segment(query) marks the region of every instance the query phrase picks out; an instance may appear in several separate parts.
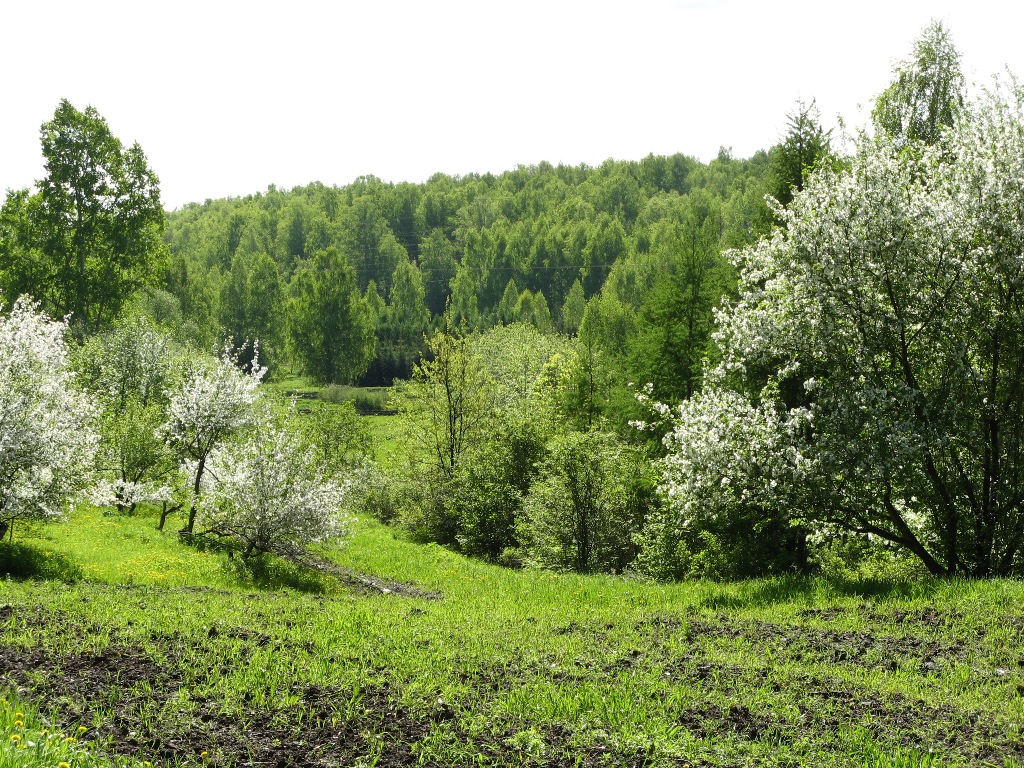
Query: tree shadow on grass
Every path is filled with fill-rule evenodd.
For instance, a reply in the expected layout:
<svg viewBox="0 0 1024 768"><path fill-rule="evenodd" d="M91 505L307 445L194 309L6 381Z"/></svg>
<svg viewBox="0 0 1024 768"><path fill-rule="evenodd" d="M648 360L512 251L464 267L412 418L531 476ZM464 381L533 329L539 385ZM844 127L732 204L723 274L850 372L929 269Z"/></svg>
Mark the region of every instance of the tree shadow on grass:
<svg viewBox="0 0 1024 768"><path fill-rule="evenodd" d="M64 554L38 548L24 543L0 542L0 574L19 579L51 579L71 582L81 580L84 574L79 566Z"/></svg>
<svg viewBox="0 0 1024 768"><path fill-rule="evenodd" d="M305 593L323 594L337 590L337 582L329 576L289 562L277 556L266 554L259 554L244 560L237 555L227 560L227 570L240 585L248 588L268 591L286 588Z"/></svg>
<svg viewBox="0 0 1024 768"><path fill-rule="evenodd" d="M928 599L948 586L949 581L937 578L927 578L916 580L892 580L869 578L848 579L830 576L782 576L728 587L724 585L721 593L707 597L701 601L702 607L732 609L800 601L813 602L848 597L883 600L896 599Z"/></svg>

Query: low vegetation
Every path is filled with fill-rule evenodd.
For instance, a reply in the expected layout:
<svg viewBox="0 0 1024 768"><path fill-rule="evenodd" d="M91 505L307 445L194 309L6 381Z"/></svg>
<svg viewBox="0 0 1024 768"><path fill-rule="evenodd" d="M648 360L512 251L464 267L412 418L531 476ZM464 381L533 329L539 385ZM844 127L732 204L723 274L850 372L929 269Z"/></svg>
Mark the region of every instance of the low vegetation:
<svg viewBox="0 0 1024 768"><path fill-rule="evenodd" d="M40 524L0 550L5 570L46 577L0 582L0 673L9 692L45 718L36 725L76 737L106 755L165 765L340 765L831 766L1024 766L1024 667L1019 650L1024 632L1023 588L1015 581L855 581L793 577L724 584L705 582L659 585L610 577L507 570L430 546L411 544L375 522L360 522L348 548L323 552L361 580L316 576L268 556L247 564L218 553L197 551L155 531L156 515L118 516L83 509L68 525Z"/></svg>

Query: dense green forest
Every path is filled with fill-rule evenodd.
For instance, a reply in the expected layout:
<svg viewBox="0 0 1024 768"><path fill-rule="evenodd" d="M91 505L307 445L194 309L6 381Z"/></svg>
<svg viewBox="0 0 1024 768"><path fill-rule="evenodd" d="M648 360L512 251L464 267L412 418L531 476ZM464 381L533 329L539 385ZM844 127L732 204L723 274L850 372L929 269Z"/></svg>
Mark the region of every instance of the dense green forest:
<svg viewBox="0 0 1024 768"><path fill-rule="evenodd" d="M394 184L367 176L341 188L317 184L162 210L157 177L139 146L124 147L97 112L62 102L40 132L47 173L34 189L10 191L0 213L0 293L7 302L8 371L11 455L0 522L51 514L83 487L104 488L95 498L129 513L140 503L162 504L161 521L187 511L184 533L234 537L246 557L343 531L328 509L337 504L400 526L411 536L509 565L592 572L634 572L657 578L738 577L785 571L1007 575L1021 572L1024 520L1019 437L1024 426L1024 308L1019 303L1018 182L1022 127L1018 86L996 86L971 99L948 30L936 22L926 28L875 103L872 124L835 148L813 101L793 104L775 145L744 160L723 149L709 164L681 154L574 167L539 164L502 173ZM393 413L402 448L391 462L373 461L372 438L349 402L302 409L274 401L273 393L314 386L329 401L343 385L390 387L377 409ZM269 491L252 489L281 452L297 455ZM288 518L281 531L245 528L244 516ZM36 413L79 413L59 430Z"/></svg>
<svg viewBox="0 0 1024 768"><path fill-rule="evenodd" d="M424 334L440 326L447 307L450 320L468 333L514 322L526 322L545 332L578 333L589 300L600 296L635 318L624 341L701 349L701 343L686 344L673 326L683 300L667 296L673 285L689 285L702 334L710 308L734 280L720 255L724 249L749 244L770 225L763 197L780 185L769 153L746 160L733 159L725 149L708 165L682 155L603 163L599 168L535 165L496 175L454 178L439 174L424 184L388 184L369 176L339 189L318 184L187 206L167 216L165 237L170 259L165 285L206 342L225 331L237 338L259 338L271 367L289 362L322 382L384 384L407 377L425 349ZM658 373L657 380L674 389L693 378L698 360L685 349L672 349L670 369ZM337 347L321 342L331 321L341 324ZM320 282L325 278L333 287L329 296Z"/></svg>

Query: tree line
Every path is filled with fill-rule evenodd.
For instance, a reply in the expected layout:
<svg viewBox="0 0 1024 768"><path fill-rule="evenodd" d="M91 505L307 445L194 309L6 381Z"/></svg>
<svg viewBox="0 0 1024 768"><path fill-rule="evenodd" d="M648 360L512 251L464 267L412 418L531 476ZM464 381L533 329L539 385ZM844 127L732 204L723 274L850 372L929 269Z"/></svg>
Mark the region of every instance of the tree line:
<svg viewBox="0 0 1024 768"><path fill-rule="evenodd" d="M318 382L393 382L395 403L411 442L406 464L389 475L351 459L360 431L353 413L321 418L295 454L307 457L290 488L332 488L332 477L356 478L361 507L419 537L501 562L589 572L635 570L659 578L730 577L829 567L861 572L911 562L935 575L1017 575L1024 532L1018 456L1022 414L1019 202L1024 136L1019 87L1003 83L970 98L948 30L936 23L926 28L875 103L871 124L837 150L813 103L797 102L777 145L744 161L721 152L707 165L682 155L572 167L542 164L497 175L436 176L423 184L388 184L369 176L339 189L318 184L187 206L166 216L141 149L122 147L97 114L63 103L41 132L48 175L34 190L11 191L0 213L0 288L5 296L34 295L40 304L13 303L10 319L69 314L78 374L54 373L57 389L83 388L102 427L80 445L82 455L105 455L109 499L129 509L139 487L186 512L190 532L198 515L225 533L242 529L218 519L268 467L250 463L295 432L287 419L252 418L248 402L235 425L207 437L179 418L189 396L201 411L215 392L256 391L255 381L290 369ZM199 367L177 366L174 384L112 384L104 370L159 371L170 348L218 350ZM12 415L48 386L10 384ZM6 475L9 497L40 472L21 468ZM203 490L212 476L240 478L229 491ZM35 507L37 511L71 491L56 483ZM152 491L162 476L177 478L175 493ZM283 512L291 496L267 494Z"/></svg>

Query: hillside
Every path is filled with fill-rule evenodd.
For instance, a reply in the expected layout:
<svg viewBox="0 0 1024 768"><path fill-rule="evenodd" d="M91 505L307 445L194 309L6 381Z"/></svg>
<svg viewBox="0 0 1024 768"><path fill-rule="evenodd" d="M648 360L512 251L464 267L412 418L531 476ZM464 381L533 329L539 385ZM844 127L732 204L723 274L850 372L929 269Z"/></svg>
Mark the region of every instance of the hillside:
<svg viewBox="0 0 1024 768"><path fill-rule="evenodd" d="M7 687L66 731L84 727L81 742L111 755L130 755L157 765L337 766L341 765L832 766L1019 766L1024 758L1020 729L1024 680L1019 651L1024 623L1019 582L932 581L902 584L787 578L721 585L708 582L656 585L618 579L510 571L459 556L438 547L411 545L377 523L361 522L349 547L331 554L344 566L420 590L360 591L272 564L243 573L221 554L194 551L153 530L155 518L109 516L83 511L67 524L34 527L0 549L6 565L36 572L37 577L0 583L0 668Z"/></svg>

